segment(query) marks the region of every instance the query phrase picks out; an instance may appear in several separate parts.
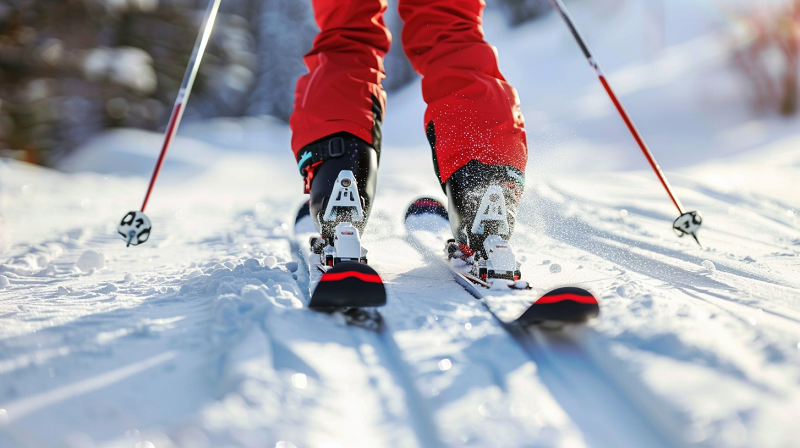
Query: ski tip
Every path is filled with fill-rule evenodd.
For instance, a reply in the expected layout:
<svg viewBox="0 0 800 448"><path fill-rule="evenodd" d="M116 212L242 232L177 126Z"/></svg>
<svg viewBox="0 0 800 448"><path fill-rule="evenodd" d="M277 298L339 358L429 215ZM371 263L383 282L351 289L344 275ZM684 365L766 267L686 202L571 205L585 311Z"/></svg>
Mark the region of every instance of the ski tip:
<svg viewBox="0 0 800 448"><path fill-rule="evenodd" d="M426 214L432 214L440 216L446 219L449 219L448 213L446 207L439 201L432 198L424 197L416 200L409 206L405 215L406 221L410 216Z"/></svg>
<svg viewBox="0 0 800 448"><path fill-rule="evenodd" d="M575 287L564 287L550 291L542 296L528 308L518 320L527 323L538 323L550 321L571 322L584 322L599 315L599 304L596 298L588 291Z"/></svg>
<svg viewBox="0 0 800 448"><path fill-rule="evenodd" d="M375 270L366 264L357 262L340 262L324 273L312 295L309 305L311 309L346 308L379 307L386 304L386 290L381 278Z"/></svg>

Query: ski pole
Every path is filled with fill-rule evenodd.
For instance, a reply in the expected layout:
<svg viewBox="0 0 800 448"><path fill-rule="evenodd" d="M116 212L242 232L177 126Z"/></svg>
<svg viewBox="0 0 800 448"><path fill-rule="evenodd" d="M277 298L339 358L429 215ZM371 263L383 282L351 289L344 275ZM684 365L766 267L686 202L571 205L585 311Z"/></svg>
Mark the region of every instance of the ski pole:
<svg viewBox="0 0 800 448"><path fill-rule="evenodd" d="M183 116L200 64L209 40L218 12L221 0L210 0L206 11L204 23L201 27L180 88L169 119L160 153L153 171L140 211L132 211L125 215L118 226L118 231L127 242L127 246L141 244L149 239L151 228L150 220L145 216L144 212L168 150Z"/></svg>
<svg viewBox="0 0 800 448"><path fill-rule="evenodd" d="M673 191L670 184L629 115L607 80L599 64L593 56L581 35L574 24L566 8L560 0L550 0L550 2L565 22L582 51L633 137L680 214L673 224L673 228L678 236L690 235L702 247L696 234L702 223L702 215L696 211L686 212L682 204Z"/></svg>

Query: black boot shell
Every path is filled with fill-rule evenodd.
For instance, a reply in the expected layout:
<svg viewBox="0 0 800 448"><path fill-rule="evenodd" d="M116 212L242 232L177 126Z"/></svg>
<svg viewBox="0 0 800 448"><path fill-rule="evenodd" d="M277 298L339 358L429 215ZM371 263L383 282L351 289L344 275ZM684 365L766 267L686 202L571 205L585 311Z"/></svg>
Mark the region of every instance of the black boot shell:
<svg viewBox="0 0 800 448"><path fill-rule="evenodd" d="M356 178L358 192L361 198L364 217L362 221L351 223L363 234L370 212L376 186L378 163L378 154L374 147L363 140L348 133L338 133L312 143L316 147L336 147L335 154L341 153L341 155L329 158L317 166L313 171L310 189L310 211L318 230L327 241L332 241L336 225L347 220L346 215L340 215L336 221L326 221L322 219L335 182L342 170L351 170ZM342 145L344 150L339 150Z"/></svg>
<svg viewBox="0 0 800 448"><path fill-rule="evenodd" d="M457 243L469 246L474 251L485 258L483 244L487 236L495 234L506 240L510 239L516 219L516 211L519 200L524 190L524 173L513 167L502 165L488 165L473 159L454 173L445 183L444 187L449 202L448 213L452 231ZM507 213L509 234L500 234L497 226L488 225L482 234L473 234L471 230L484 194L491 185L499 185L503 192Z"/></svg>

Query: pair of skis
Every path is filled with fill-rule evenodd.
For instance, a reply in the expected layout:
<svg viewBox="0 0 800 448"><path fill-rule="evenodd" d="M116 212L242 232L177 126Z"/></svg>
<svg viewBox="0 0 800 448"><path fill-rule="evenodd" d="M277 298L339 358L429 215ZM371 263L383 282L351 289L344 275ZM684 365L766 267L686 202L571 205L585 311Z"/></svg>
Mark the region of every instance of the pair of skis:
<svg viewBox="0 0 800 448"><path fill-rule="evenodd" d="M504 324L531 325L555 323L582 323L599 314L599 305L595 297L588 291L575 287L560 287L537 297L528 286L520 288L520 282L502 279L482 279L470 274L469 265L448 260L444 253L444 244L450 236L450 227L446 208L435 199L423 198L416 201L409 207L405 216L405 223L410 243L426 258L445 265L459 284L468 292L481 301L492 314ZM379 274L365 263L357 261L341 261L332 265L314 251L309 239L318 237L319 233L314 226L307 203L298 212L295 227L295 235L309 269L309 287L312 292L308 308L322 311L343 310L349 312L378 307L386 304L386 291Z"/></svg>

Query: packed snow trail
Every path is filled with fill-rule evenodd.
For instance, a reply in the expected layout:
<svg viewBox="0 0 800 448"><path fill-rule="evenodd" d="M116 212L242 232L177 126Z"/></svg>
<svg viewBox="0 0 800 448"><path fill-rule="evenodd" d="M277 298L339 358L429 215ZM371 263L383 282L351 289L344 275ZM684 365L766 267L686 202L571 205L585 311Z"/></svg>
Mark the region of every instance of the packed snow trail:
<svg viewBox="0 0 800 448"><path fill-rule="evenodd" d="M536 378L537 368L486 310L457 284L443 267L428 265L401 237L381 238L382 245L392 250L372 252L372 262L386 280L391 299L383 311L386 324L403 356L411 366L417 389L432 411L434 421L446 446L560 446L564 444L586 445L582 436L547 390ZM397 266L395 256L419 266L406 270ZM375 245L378 239L366 238L365 244Z"/></svg>
<svg viewBox="0 0 800 448"><path fill-rule="evenodd" d="M253 438L294 440L298 444L314 446L336 440L349 445L396 446L441 446L429 438L419 443L407 420L417 418L417 427L426 425L403 401L409 381L403 377L394 353L379 338L347 327L334 316L297 310L302 296L290 271L297 270L284 228L279 221L244 219L244 226L231 222L223 235L172 241L171 247L213 249L213 258L188 251L189 269L176 265L172 272L126 274L124 279L100 284L101 301L120 306L120 296L132 295L139 303L135 313L114 311L105 319L101 310L84 319L38 332L38 338L5 338L5 357L13 354L12 347L68 338L68 344L7 360L5 373L10 374L47 362L49 375L60 380L65 376L68 384L29 395L24 381L13 393L24 398L3 402L2 409L13 424L3 435L9 446L51 446L74 442L87 434L69 434L72 426L89 430L93 440L115 439L113 434L124 434L128 440L160 440L166 437L153 429L175 422L188 428L171 435L176 443L191 446L191 434L198 434L214 443L231 443L254 432ZM37 275L54 278L54 283L81 282L74 263L59 263L39 257L35 260L45 269ZM56 358L80 358L99 349L108 362L94 363L91 369L101 374L84 373L86 379L68 382L82 373L61 365ZM89 415L79 412L69 419L53 418L46 432L25 430L40 424L44 415L66 411L65 405L76 408L75 400L88 406ZM3 271L12 278L12 288L27 285L21 264L12 259ZM110 233L106 238L89 239L77 248L106 249L119 241ZM94 411L98 390L117 395L118 405ZM58 292L71 302L98 296L84 294L78 287L60 286ZM175 405L150 407L167 391ZM130 345L146 345L137 351L162 354L140 360ZM103 419L103 428L90 428L95 412L109 415ZM108 265L136 268L123 259L109 256ZM151 291L133 288L141 284L171 285ZM164 253L164 228L154 245ZM146 392L138 398L126 397L128 388ZM110 268L98 261L89 275ZM123 324L129 316L137 327L129 329ZM110 251L135 257L143 252ZM119 423L144 429L120 430ZM164 364L166 373L149 373ZM138 406L147 409L145 416L134 412ZM119 420L119 413L135 413L130 417ZM145 257L155 255L153 250L144 252Z"/></svg>
<svg viewBox="0 0 800 448"><path fill-rule="evenodd" d="M409 369L402 359L401 353L385 324L379 309L371 312L373 318L377 318L378 322L372 321L365 324L350 322L349 317L339 320L346 324L356 346L363 352L365 347L372 347L361 354L363 362L365 357L375 357L379 355L385 365L389 367L396 383L404 389L406 407L410 410L409 415L410 424L414 427L422 447L442 447L436 428L432 423L432 417L427 405L414 386L414 380L409 375ZM308 266L305 251L298 246L305 241L298 241L296 237L291 243L295 260L300 266L296 280L302 291L304 302L309 303L311 299L309 292L310 274L314 266Z"/></svg>
<svg viewBox="0 0 800 448"><path fill-rule="evenodd" d="M162 208L153 203L154 235L147 244L131 250L114 234L123 196L105 196L102 191L127 192L139 179L83 174L61 174L5 161L2 168L3 222L16 231L5 239L1 273L9 281L0 292L2 328L2 441L7 446L78 446L90 439L97 446L119 446L134 441L176 445L275 443L318 446L328 443L391 446L550 446L677 445L726 446L784 446L796 436L792 422L800 397L796 380L800 334L797 281L791 274L798 250L778 208L762 216L737 203L734 219L714 219L706 233L707 249L686 248L672 234L663 202L652 201L658 186L647 174L618 174L588 187L575 177L565 186L532 181L522 206L515 242L525 260L523 269L540 289L577 282L603 298L601 318L583 329L513 337L441 267L428 264L405 240L401 212L416 197L436 190L432 177L406 168L415 159L387 151L386 169L365 243L373 264L386 280L390 301L382 311L387 328L380 335L349 327L335 316L303 310L302 282L287 226L302 198L292 192L268 197L247 187L267 178L269 183L291 182L294 175L273 159L227 154L210 167L162 189ZM729 211L728 195L690 194L704 209ZM772 225L777 231L746 240L743 229ZM65 217L58 220L31 220L38 213ZM122 132L116 147L124 147L129 135ZM766 211L770 203L753 198ZM599 414L609 425L596 425Z"/></svg>
<svg viewBox="0 0 800 448"><path fill-rule="evenodd" d="M567 327L559 331L533 328L527 333L518 334L518 340L539 368L539 374L548 389L571 416L593 446L622 446L675 447L687 445L660 416L650 414L647 408L614 380L618 369L604 370L605 365L595 362L583 346L583 338L575 337L573 333L581 334L582 328ZM646 405L657 407L661 404L654 400Z"/></svg>

